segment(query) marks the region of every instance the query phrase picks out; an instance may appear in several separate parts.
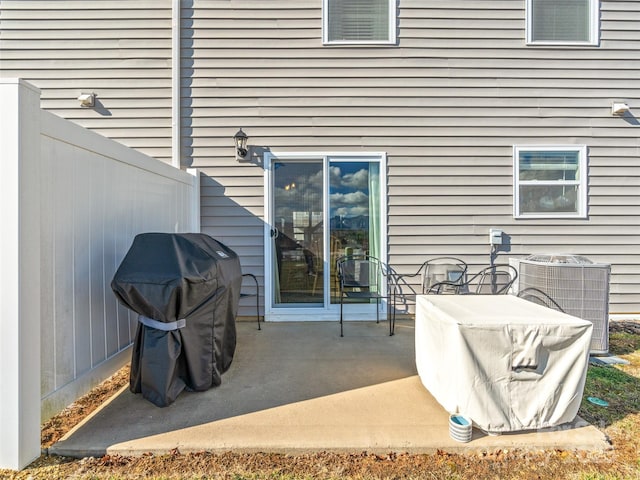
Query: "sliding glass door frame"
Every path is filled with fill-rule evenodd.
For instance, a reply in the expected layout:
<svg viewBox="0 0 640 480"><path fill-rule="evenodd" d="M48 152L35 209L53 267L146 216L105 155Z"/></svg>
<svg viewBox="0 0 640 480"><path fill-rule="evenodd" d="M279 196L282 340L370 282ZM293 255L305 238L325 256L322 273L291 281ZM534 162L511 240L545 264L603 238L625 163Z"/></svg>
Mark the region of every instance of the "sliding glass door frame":
<svg viewBox="0 0 640 480"><path fill-rule="evenodd" d="M330 184L330 168L332 162L375 163L379 164L379 198L376 206L379 216L379 234L377 239L379 247L379 257L385 264L387 257L387 207L386 152L266 152L263 159L264 171L264 204L265 208L264 229L265 295L265 321L323 321L339 319L339 303L331 303L331 284L336 281L331 274L330 235L330 200L329 196ZM324 300L322 304L302 304L286 305L278 304L274 301L276 285L274 281L276 270L274 232L277 232L276 221L274 210L274 164L288 161L293 162L322 162L323 168L323 248L323 284ZM345 313L349 320L370 320L375 318L375 304L368 305L346 305ZM386 301L380 305L381 311L386 311Z"/></svg>

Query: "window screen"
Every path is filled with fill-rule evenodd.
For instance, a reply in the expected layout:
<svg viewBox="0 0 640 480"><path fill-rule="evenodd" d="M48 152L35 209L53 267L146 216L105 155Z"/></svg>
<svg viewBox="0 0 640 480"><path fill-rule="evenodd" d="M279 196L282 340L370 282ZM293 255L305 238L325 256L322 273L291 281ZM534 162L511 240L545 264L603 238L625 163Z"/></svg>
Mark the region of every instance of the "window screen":
<svg viewBox="0 0 640 480"><path fill-rule="evenodd" d="M530 42L570 43L589 43L593 41L592 28L593 23L591 3L597 0L530 0Z"/></svg>
<svg viewBox="0 0 640 480"><path fill-rule="evenodd" d="M325 0L326 32L326 42L390 42L390 5L389 0Z"/></svg>

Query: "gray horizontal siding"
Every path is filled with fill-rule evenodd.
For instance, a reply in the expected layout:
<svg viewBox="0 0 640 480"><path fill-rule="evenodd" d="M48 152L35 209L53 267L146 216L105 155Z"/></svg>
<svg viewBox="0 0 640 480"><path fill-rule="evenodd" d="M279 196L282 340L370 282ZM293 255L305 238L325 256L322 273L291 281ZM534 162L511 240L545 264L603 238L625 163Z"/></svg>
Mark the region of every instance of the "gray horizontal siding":
<svg viewBox="0 0 640 480"><path fill-rule="evenodd" d="M183 164L202 168L202 228L239 252L244 270L257 274L263 284L263 170L259 166L235 162L230 138L240 126L250 135L252 146L281 151L385 151L388 155L389 260L399 272L408 273L430 255L457 255L476 268L488 262L488 228L500 227L510 236L510 252L500 252L498 259L550 251L584 254L595 261L612 263L611 311L640 313L640 142L638 117L640 113L640 1L601 1L601 42L597 47L525 46L524 1L401 0L398 6L398 46L322 46L320 0L195 0L182 3L182 108ZM168 162L170 157L171 113L170 54L171 2L154 0L85 2L9 0L2 5L2 75L25 77L43 90L43 107ZM588 219L513 219L512 151L513 144L586 144L589 148L589 215ZM78 108L76 96L84 90L96 91L104 109L97 111ZM610 115L611 101L629 102L635 117L619 118ZM249 302L240 313L252 315Z"/></svg>
<svg viewBox="0 0 640 480"><path fill-rule="evenodd" d="M250 262L260 262L262 227L251 215L262 215L263 170L257 166L235 164L230 138L240 125L251 136L250 144L275 150L316 151L387 151L388 159L389 262L400 272L411 272L429 255L457 255L476 268L489 261L488 228L501 227L510 237L510 252L499 253L499 260L550 251L584 254L595 261L613 263L612 311L640 311L640 211L640 143L637 123L610 116L610 104L614 100L640 106L640 31L635 23L640 19L640 2L601 2L601 44L596 47L526 47L524 40L524 2L427 1L403 0L398 4L399 46L321 46L321 2L303 1L228 2L195 0L192 8L183 9L183 70L190 74L182 102L187 115L192 162L217 181L217 187L203 187L202 222L204 231L223 233L225 225L238 236L229 240L243 249L257 248ZM514 220L513 215L513 144L586 144L589 148L589 219Z"/></svg>
<svg viewBox="0 0 640 480"><path fill-rule="evenodd" d="M100 1L84 2L54 0L50 1L27 1L3 0L0 15L2 26L0 45L2 60L1 76L24 78L41 89L43 108L152 156L170 162L171 152L171 0ZM95 109L81 108L77 99L81 92L95 92L99 103Z"/></svg>

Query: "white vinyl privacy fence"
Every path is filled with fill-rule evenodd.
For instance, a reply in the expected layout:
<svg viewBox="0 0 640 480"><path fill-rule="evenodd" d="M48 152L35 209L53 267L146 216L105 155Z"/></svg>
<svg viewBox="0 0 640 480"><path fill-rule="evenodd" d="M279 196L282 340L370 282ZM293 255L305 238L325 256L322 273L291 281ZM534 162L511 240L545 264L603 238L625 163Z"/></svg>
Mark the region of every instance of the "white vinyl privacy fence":
<svg viewBox="0 0 640 480"><path fill-rule="evenodd" d="M0 384L2 391L0 398L0 468L21 469L40 454L40 424L111 374L129 359L128 347L133 340L136 318L118 304L110 288L111 279L136 234L143 232L178 232L199 231L199 184L197 175L178 170L40 109L39 90L19 79L0 79L0 330Z"/></svg>

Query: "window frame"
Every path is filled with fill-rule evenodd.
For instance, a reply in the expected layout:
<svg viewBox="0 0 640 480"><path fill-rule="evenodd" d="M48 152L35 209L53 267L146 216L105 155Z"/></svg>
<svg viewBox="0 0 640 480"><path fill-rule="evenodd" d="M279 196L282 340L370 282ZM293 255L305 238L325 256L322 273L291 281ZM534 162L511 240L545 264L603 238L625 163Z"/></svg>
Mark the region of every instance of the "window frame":
<svg viewBox="0 0 640 480"><path fill-rule="evenodd" d="M547 46L559 45L564 46L599 46L600 33L599 29L600 25L599 17L600 7L600 0L588 0L589 4L590 20L589 24L590 30L589 40L585 41L563 41L555 40L547 41L535 40L532 38L533 34L533 17L532 13L533 9L533 0L526 0L526 44L534 46L538 45Z"/></svg>
<svg viewBox="0 0 640 480"><path fill-rule="evenodd" d="M514 145L513 150L513 161L514 165L513 176L513 216L517 219L546 219L569 218L587 218L588 174L587 167L588 161L587 157L588 151L586 145ZM579 174L577 180L529 180L523 181L519 179L520 175L520 154L523 152L543 152L545 151L564 151L577 152L579 156L578 163ZM542 211L531 213L525 213L521 212L520 199L520 189L521 185L552 186L576 185L578 189L578 197L576 202L577 208L577 212L559 212L555 213Z"/></svg>
<svg viewBox="0 0 640 480"><path fill-rule="evenodd" d="M384 40L329 40L329 17L328 13L330 0L323 0L322 5L322 37L323 45L395 45L397 41L397 11L396 0L386 0L388 4L388 15L389 19L388 23L388 39Z"/></svg>

